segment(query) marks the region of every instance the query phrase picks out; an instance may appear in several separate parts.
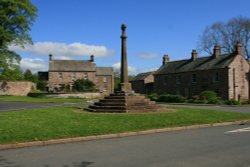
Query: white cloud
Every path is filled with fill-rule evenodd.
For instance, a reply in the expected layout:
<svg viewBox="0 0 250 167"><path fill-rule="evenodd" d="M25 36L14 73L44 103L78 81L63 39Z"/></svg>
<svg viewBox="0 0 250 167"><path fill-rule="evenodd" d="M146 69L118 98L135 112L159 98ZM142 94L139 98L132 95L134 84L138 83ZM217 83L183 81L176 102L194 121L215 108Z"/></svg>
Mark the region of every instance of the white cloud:
<svg viewBox="0 0 250 167"><path fill-rule="evenodd" d="M143 53L138 53L138 56L142 58L149 59L155 58L159 57L159 55L154 53L147 53L141 52Z"/></svg>
<svg viewBox="0 0 250 167"><path fill-rule="evenodd" d="M88 56L92 54L96 56L97 57L103 57L112 55L115 51L108 49L104 46L93 45L89 45L77 42L69 44L54 42L37 42L32 45L26 45L22 48L18 46L12 45L9 46L9 49L14 51L17 52L23 52L35 54L40 55L49 55L50 53L53 55L62 57L81 56Z"/></svg>
<svg viewBox="0 0 250 167"><path fill-rule="evenodd" d="M38 71L48 71L48 62L42 59L36 58L33 59L29 58L23 58L20 63L21 68L25 71L26 69L30 69L33 73L36 73Z"/></svg>
<svg viewBox="0 0 250 167"><path fill-rule="evenodd" d="M139 69L135 67L128 66L128 71L130 75L138 75L136 74L147 72L154 71L158 70L158 67L147 69ZM113 64L112 66L115 72L119 72L120 74L120 66L121 66L120 62Z"/></svg>
<svg viewBox="0 0 250 167"><path fill-rule="evenodd" d="M128 66L128 72L129 74L134 75L138 73L137 70L137 68L136 67ZM112 66L115 72L120 72L121 63L119 62L112 65Z"/></svg>

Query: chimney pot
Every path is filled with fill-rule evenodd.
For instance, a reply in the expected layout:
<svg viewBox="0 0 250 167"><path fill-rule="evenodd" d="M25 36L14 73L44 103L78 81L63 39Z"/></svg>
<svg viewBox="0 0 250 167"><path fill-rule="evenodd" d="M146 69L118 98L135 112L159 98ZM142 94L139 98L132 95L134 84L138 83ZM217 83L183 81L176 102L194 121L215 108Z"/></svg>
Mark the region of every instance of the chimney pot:
<svg viewBox="0 0 250 167"><path fill-rule="evenodd" d="M191 58L194 62L198 57L198 54L196 50L192 50L191 54Z"/></svg>
<svg viewBox="0 0 250 167"><path fill-rule="evenodd" d="M243 55L243 49L242 44L238 41L237 40L236 47L236 54Z"/></svg>
<svg viewBox="0 0 250 167"><path fill-rule="evenodd" d="M90 62L94 62L94 55L91 55L90 58L89 62L90 60Z"/></svg>
<svg viewBox="0 0 250 167"><path fill-rule="evenodd" d="M52 54L49 54L49 61L52 61Z"/></svg>
<svg viewBox="0 0 250 167"><path fill-rule="evenodd" d="M170 60L170 59L168 55L164 55L163 58L163 63L161 64L166 65Z"/></svg>
<svg viewBox="0 0 250 167"><path fill-rule="evenodd" d="M221 49L219 45L216 45L215 44L214 48L213 52L214 50L213 54L214 58L216 58L220 56L221 54Z"/></svg>

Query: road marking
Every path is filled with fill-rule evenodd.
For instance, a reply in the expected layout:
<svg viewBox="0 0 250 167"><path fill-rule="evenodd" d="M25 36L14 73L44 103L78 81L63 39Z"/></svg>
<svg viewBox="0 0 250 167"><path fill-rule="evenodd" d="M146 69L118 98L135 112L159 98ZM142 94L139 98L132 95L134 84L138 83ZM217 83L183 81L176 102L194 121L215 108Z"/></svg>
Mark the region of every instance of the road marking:
<svg viewBox="0 0 250 167"><path fill-rule="evenodd" d="M225 133L237 133L246 132L250 132L250 127L248 127L246 128L238 129L230 131L224 132Z"/></svg>

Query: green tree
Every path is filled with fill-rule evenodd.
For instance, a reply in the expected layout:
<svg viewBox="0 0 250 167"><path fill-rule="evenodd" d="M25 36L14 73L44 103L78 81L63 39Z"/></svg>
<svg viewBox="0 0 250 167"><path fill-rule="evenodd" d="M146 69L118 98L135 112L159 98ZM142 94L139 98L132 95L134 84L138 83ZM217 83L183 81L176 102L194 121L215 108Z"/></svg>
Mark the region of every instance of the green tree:
<svg viewBox="0 0 250 167"><path fill-rule="evenodd" d="M210 54L212 54L214 45L217 44L221 46L223 54L224 53L231 53L235 51L235 45L237 41L240 41L243 46L244 50L244 55L246 59L250 60L250 55L249 51L250 47L250 20L249 18L240 16L240 17L233 18L226 22L227 23L221 22L219 22L215 23L210 26L206 27L201 36L199 40L199 50L204 51Z"/></svg>
<svg viewBox="0 0 250 167"><path fill-rule="evenodd" d="M96 91L95 84L91 81L87 79L79 79L75 81L75 86L77 91L80 92L91 92Z"/></svg>
<svg viewBox="0 0 250 167"><path fill-rule="evenodd" d="M24 48L24 44L32 43L31 36L27 33L29 32L34 21L35 21L37 9L29 0L1 0L0 3L0 71L1 69L0 76L0 80L21 80L21 71L19 65L21 59L20 55L19 55L14 52L9 50L8 47L10 45L18 45Z"/></svg>
<svg viewBox="0 0 250 167"><path fill-rule="evenodd" d="M29 81L36 83L37 83L38 80L37 75L33 74L32 74L31 70L27 69L24 73L24 80Z"/></svg>

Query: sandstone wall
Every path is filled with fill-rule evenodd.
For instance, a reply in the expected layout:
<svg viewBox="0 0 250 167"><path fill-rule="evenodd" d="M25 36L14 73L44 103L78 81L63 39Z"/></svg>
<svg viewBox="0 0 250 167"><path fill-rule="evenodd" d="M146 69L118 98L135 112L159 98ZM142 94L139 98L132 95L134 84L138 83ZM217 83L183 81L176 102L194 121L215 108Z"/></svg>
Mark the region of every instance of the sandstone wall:
<svg viewBox="0 0 250 167"><path fill-rule="evenodd" d="M27 95L31 90L36 88L36 85L34 83L25 81L0 81L0 95L8 95L23 96L27 96Z"/></svg>

